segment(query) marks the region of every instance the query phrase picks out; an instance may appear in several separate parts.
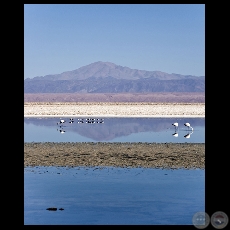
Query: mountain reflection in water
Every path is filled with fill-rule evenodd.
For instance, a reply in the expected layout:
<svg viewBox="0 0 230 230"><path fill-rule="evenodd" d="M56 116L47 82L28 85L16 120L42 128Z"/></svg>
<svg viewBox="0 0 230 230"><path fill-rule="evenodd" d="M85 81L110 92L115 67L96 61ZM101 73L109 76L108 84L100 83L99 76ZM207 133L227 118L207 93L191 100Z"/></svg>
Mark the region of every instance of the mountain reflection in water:
<svg viewBox="0 0 230 230"><path fill-rule="evenodd" d="M95 117L95 122L89 122L88 118L73 118L74 122L69 123L70 117L64 119L67 121L63 124L57 125L61 118L24 118L24 142L37 141L36 139L32 140L33 132L37 132L36 136L40 132L45 132L41 135L50 135L54 137L58 134L61 135L66 135L67 133L76 134L86 138L86 141L98 141L111 142L124 140L130 142L133 138L135 143L139 141L137 136L135 141L135 135L156 135L160 136L161 135L169 137L168 142L188 142L191 138L196 138L195 142L204 143L204 138L205 118L104 118L102 122L96 122L102 119L99 117ZM193 134L183 124L187 122L191 123L193 128ZM175 128L172 124L177 121L179 125L175 136ZM130 137L129 139L125 140L125 137ZM189 139L185 138L187 136L191 137ZM143 139L139 137L142 143ZM167 142L165 139L161 142ZM27 136L30 136L27 140ZM49 142L49 139L45 140Z"/></svg>

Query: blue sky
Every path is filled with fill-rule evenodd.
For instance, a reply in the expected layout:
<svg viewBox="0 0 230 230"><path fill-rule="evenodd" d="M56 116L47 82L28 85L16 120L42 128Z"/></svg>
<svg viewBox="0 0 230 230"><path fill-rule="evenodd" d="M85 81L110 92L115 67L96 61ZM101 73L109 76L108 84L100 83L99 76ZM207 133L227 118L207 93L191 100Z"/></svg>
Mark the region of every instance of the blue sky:
<svg viewBox="0 0 230 230"><path fill-rule="evenodd" d="M83 66L99 61L109 62L134 69L153 71L160 71L168 73L175 73L185 75L205 76L205 4L24 4L24 79L53 74L57 74L77 69Z"/></svg>

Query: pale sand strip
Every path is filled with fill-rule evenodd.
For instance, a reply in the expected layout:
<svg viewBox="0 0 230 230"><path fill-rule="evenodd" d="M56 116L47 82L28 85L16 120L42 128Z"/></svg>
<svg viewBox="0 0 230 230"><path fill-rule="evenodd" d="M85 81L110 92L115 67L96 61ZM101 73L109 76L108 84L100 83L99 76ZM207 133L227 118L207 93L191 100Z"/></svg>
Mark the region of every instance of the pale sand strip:
<svg viewBox="0 0 230 230"><path fill-rule="evenodd" d="M24 117L66 117L70 116L75 117L80 117L84 116L93 117L97 116L100 117L195 117L200 118L205 117L205 103L121 103L110 103L112 102L104 103L67 103L39 103L33 102L31 103L24 103Z"/></svg>

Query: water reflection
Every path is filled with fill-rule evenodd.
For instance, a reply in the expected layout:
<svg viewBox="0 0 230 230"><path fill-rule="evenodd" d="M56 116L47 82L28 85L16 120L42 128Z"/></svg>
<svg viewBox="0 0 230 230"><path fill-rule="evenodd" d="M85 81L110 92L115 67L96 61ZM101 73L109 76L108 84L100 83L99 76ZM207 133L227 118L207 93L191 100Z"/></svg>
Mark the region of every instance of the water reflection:
<svg viewBox="0 0 230 230"><path fill-rule="evenodd" d="M178 132L176 132L172 134L174 137L178 137Z"/></svg>
<svg viewBox="0 0 230 230"><path fill-rule="evenodd" d="M193 132L193 131L189 133L188 133L183 137L187 138L190 138L190 136Z"/></svg>
<svg viewBox="0 0 230 230"><path fill-rule="evenodd" d="M65 133L65 130L61 129L58 131L62 134ZM58 130L58 129L57 128L57 130Z"/></svg>
<svg viewBox="0 0 230 230"><path fill-rule="evenodd" d="M84 142L160 142L180 142L178 143L189 142L204 143L205 119L203 118L127 118L64 118L66 119L58 118L24 118L24 141L27 142ZM183 126L187 123L193 125L192 130L188 127ZM64 123L60 121L64 119ZM176 123L179 125L171 125Z"/></svg>
<svg viewBox="0 0 230 230"><path fill-rule="evenodd" d="M24 224L131 224L174 225L192 225L192 217L196 212L204 210L204 170L185 170L181 169L175 170L160 169L101 167L78 167L74 168L50 167L32 167L24 169ZM74 119L70 117L61 122L62 118L24 118L24 142L146 142L174 142L181 143L186 142L205 143L205 118L178 119L172 118L83 118ZM47 211L47 207L63 207L64 211L51 212ZM182 125L189 122L193 128L192 132ZM177 127L172 126L173 123L178 123Z"/></svg>
<svg viewBox="0 0 230 230"><path fill-rule="evenodd" d="M185 136L184 134L184 138L190 138L191 134L193 134L193 128L190 124L190 123L187 122L183 125L187 127L188 127L188 132ZM175 128L175 131L172 135L172 136L177 137L179 136L178 130L178 126L179 126L178 122L176 122L172 124ZM189 127L191 130L192 131L189 131Z"/></svg>

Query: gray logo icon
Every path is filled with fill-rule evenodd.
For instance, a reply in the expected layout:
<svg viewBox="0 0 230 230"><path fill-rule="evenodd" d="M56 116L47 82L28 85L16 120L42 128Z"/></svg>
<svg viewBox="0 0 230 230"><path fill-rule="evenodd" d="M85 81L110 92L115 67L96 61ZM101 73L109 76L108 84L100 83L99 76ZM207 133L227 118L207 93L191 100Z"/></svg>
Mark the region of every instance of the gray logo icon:
<svg viewBox="0 0 230 230"><path fill-rule="evenodd" d="M196 213L195 213L192 219L193 224L196 228L200 229L204 229L205 228L209 225L210 221L210 218L208 214L204 212L198 212Z"/></svg>
<svg viewBox="0 0 230 230"><path fill-rule="evenodd" d="M211 217L211 222L212 226L216 228L217 229L222 229L227 226L228 222L228 217L224 212L218 211L214 213L213 214Z"/></svg>

